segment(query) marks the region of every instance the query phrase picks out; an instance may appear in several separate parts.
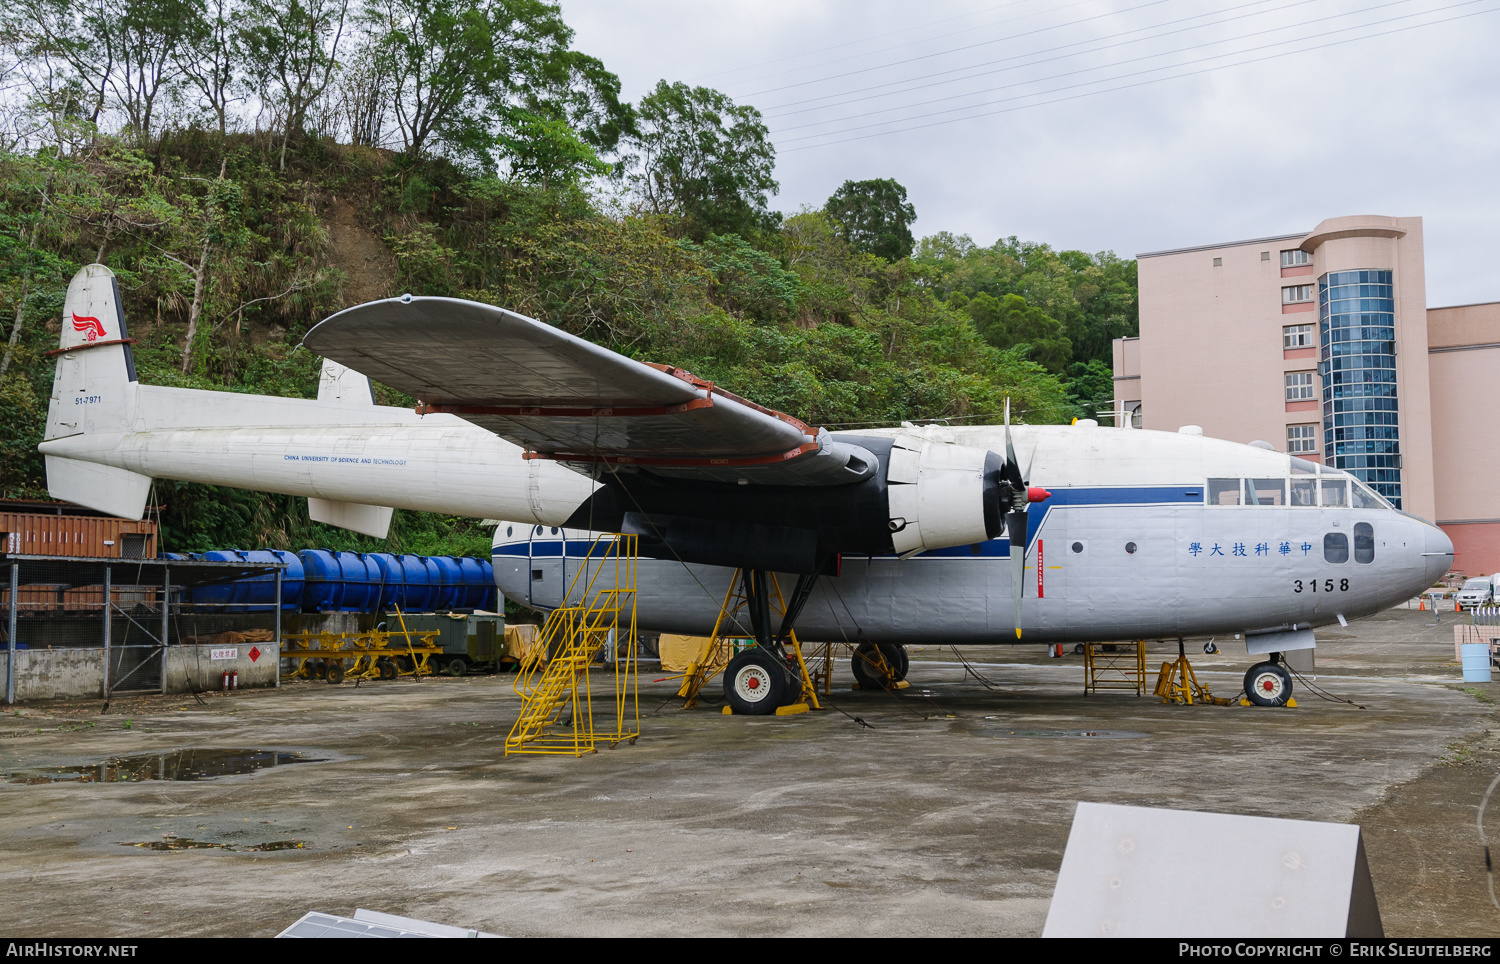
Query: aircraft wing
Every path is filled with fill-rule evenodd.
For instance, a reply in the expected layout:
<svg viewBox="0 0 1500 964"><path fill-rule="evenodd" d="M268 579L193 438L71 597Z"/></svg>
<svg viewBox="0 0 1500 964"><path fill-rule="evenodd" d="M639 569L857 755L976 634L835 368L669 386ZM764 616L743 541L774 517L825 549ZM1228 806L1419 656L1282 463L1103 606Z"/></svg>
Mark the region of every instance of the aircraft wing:
<svg viewBox="0 0 1500 964"><path fill-rule="evenodd" d="M874 472L877 460L863 448L834 440L824 431L731 394L680 369L639 362L522 315L490 305L448 298L406 297L367 303L337 313L313 328L303 341L310 350L419 399L419 411L455 414L528 450L532 457L557 460L590 472L595 465L638 467L663 476L774 485L836 485L857 482Z"/></svg>

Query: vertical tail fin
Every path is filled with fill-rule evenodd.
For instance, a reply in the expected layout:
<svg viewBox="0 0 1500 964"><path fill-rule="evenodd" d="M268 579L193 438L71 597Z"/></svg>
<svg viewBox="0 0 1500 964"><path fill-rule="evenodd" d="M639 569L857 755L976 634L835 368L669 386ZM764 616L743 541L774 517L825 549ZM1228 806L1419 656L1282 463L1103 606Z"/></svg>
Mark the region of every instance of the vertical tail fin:
<svg viewBox="0 0 1500 964"><path fill-rule="evenodd" d="M394 510L388 507L342 502L311 497L308 500L309 516L312 521L336 526L377 538L386 538ZM318 401L373 406L375 402L371 385L367 376L328 359L324 359L319 381Z"/></svg>
<svg viewBox="0 0 1500 964"><path fill-rule="evenodd" d="M132 430L136 401L136 374L117 283L113 271L98 263L83 268L70 282L64 306L61 342L54 354L57 360L45 434L47 440L87 434L119 434ZM139 519L143 515L151 483L150 477L118 468L54 456L45 457L49 491L55 497L126 518Z"/></svg>

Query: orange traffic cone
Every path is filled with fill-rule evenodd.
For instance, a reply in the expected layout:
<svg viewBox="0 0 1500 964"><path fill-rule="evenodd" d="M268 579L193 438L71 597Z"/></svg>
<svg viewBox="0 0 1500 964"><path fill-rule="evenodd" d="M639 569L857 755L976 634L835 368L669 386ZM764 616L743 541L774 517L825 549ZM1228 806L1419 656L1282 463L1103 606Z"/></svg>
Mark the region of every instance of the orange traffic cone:
<svg viewBox="0 0 1500 964"><path fill-rule="evenodd" d="M1419 597L1419 611L1426 611L1425 600L1425 595Z"/></svg>

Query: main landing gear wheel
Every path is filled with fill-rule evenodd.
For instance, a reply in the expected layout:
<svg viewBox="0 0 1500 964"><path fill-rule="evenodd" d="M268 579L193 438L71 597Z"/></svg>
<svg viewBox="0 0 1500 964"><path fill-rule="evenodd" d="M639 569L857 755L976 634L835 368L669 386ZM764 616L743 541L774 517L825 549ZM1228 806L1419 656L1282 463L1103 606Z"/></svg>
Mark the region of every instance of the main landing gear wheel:
<svg viewBox="0 0 1500 964"><path fill-rule="evenodd" d="M731 659L723 674L725 696L734 713L745 715L770 715L796 694L792 692L792 682L784 662L759 647L746 650Z"/></svg>
<svg viewBox="0 0 1500 964"><path fill-rule="evenodd" d="M1292 695L1292 680L1288 671L1278 663L1264 662L1252 666L1244 678L1244 687L1247 698L1254 704L1262 706L1285 706Z"/></svg>
<svg viewBox="0 0 1500 964"><path fill-rule="evenodd" d="M861 689L877 690L886 689L905 679L909 668L909 656L904 647L889 643L863 643L856 650L850 667ZM874 655L877 649L894 676L886 680Z"/></svg>

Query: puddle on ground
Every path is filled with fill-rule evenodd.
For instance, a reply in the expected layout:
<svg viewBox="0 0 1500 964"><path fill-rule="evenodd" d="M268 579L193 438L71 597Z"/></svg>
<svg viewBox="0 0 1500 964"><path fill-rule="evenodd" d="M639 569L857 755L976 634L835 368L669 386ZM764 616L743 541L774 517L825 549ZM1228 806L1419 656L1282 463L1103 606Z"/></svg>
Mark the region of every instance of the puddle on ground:
<svg viewBox="0 0 1500 964"><path fill-rule="evenodd" d="M983 731L987 735L1041 738L1080 739L1122 739L1145 738L1150 734L1138 731L1099 729L1073 730L1045 729L1009 729L1003 730L986 726ZM985 721L994 722L1003 719L999 717L984 717Z"/></svg>
<svg viewBox="0 0 1500 964"><path fill-rule="evenodd" d="M61 782L140 782L153 780L176 781L194 781L255 772L264 768L303 763L325 762L299 752L255 749L191 748L148 754L110 758L99 763L15 771L5 774L5 782L34 785Z"/></svg>
<svg viewBox="0 0 1500 964"><path fill-rule="evenodd" d="M120 842L120 846L127 846L162 852L176 852L201 849L217 849L238 852L260 852L296 849L304 849L304 842L296 840L282 840L249 845L245 845L197 840L172 836L164 836L161 840L140 842Z"/></svg>

